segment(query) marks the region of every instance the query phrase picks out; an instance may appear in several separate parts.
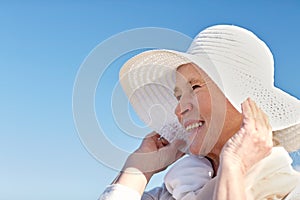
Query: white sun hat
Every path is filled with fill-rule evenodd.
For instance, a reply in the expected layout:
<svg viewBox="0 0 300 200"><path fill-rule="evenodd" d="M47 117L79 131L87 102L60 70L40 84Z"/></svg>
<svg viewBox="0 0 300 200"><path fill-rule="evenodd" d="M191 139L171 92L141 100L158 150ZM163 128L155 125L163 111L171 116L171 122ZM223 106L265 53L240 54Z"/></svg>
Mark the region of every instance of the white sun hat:
<svg viewBox="0 0 300 200"><path fill-rule="evenodd" d="M127 61L122 68L120 72L120 82L131 104L138 115L147 125L157 132L167 137L167 139L172 140L170 134L176 136L183 135L184 130L178 122L174 113L177 101L173 94L175 83L175 75L177 67L183 64L193 63L200 67L217 85L231 103L237 110L241 111L241 103L249 97L255 101L258 105L268 116L274 132L274 137L289 151L294 151L300 148L300 101L294 97L274 86L274 62L272 54L266 44L251 32L241 27L230 25L216 25L207 28L199 33L194 39L187 52L181 52L169 50L152 50L141 53ZM205 137L204 143L206 142L210 144L204 152L207 154L214 144L211 140L214 136L209 137Z"/></svg>

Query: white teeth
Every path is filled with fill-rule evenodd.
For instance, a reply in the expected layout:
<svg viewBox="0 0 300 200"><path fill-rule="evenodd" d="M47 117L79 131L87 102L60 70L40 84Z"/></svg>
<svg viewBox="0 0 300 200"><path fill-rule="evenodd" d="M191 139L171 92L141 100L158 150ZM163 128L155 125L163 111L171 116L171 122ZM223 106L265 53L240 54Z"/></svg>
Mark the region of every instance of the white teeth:
<svg viewBox="0 0 300 200"><path fill-rule="evenodd" d="M198 122L200 123L195 123L187 126L186 129L186 131L188 131L194 128L197 128L202 126L203 124L203 122Z"/></svg>

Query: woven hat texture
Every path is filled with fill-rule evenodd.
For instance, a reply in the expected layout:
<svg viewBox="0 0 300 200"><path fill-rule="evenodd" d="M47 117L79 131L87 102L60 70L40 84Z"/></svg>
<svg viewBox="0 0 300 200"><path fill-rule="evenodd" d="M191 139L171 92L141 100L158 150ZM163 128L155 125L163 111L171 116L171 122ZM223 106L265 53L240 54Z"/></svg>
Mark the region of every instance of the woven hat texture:
<svg viewBox="0 0 300 200"><path fill-rule="evenodd" d="M241 103L248 97L252 98L258 105L268 116L274 132L274 137L289 151L293 151L300 148L300 101L296 98L274 86L274 62L272 54L267 45L254 34L250 31L240 27L231 25L216 25L207 28L200 32L194 39L187 52L180 52L169 50L152 50L141 53L127 61L122 68L120 72L120 82L134 109L140 118L150 127L170 140L179 135L184 135L185 130L178 122L174 113L177 101L173 94L175 83L176 68L183 64L190 63L194 63L207 73L210 78L214 81L234 107L241 112Z"/></svg>

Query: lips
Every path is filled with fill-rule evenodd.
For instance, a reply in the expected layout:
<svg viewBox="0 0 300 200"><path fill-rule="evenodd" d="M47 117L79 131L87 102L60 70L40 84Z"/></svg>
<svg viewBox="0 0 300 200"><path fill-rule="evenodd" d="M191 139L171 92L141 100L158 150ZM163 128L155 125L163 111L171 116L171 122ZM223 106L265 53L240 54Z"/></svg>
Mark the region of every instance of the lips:
<svg viewBox="0 0 300 200"><path fill-rule="evenodd" d="M186 131L192 131L192 130L203 126L204 125L204 121L197 121L195 122L189 122L185 123L185 125L184 126Z"/></svg>

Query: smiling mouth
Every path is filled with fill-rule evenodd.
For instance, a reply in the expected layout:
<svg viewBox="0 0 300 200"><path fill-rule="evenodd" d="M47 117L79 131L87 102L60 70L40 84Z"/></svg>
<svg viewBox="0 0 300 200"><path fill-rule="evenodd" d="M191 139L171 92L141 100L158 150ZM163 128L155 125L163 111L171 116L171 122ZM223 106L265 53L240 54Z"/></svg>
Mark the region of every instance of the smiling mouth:
<svg viewBox="0 0 300 200"><path fill-rule="evenodd" d="M200 121L202 122L199 122L193 123L189 125L186 127L185 128L186 131L190 131L196 128L202 127L204 124L204 122Z"/></svg>

